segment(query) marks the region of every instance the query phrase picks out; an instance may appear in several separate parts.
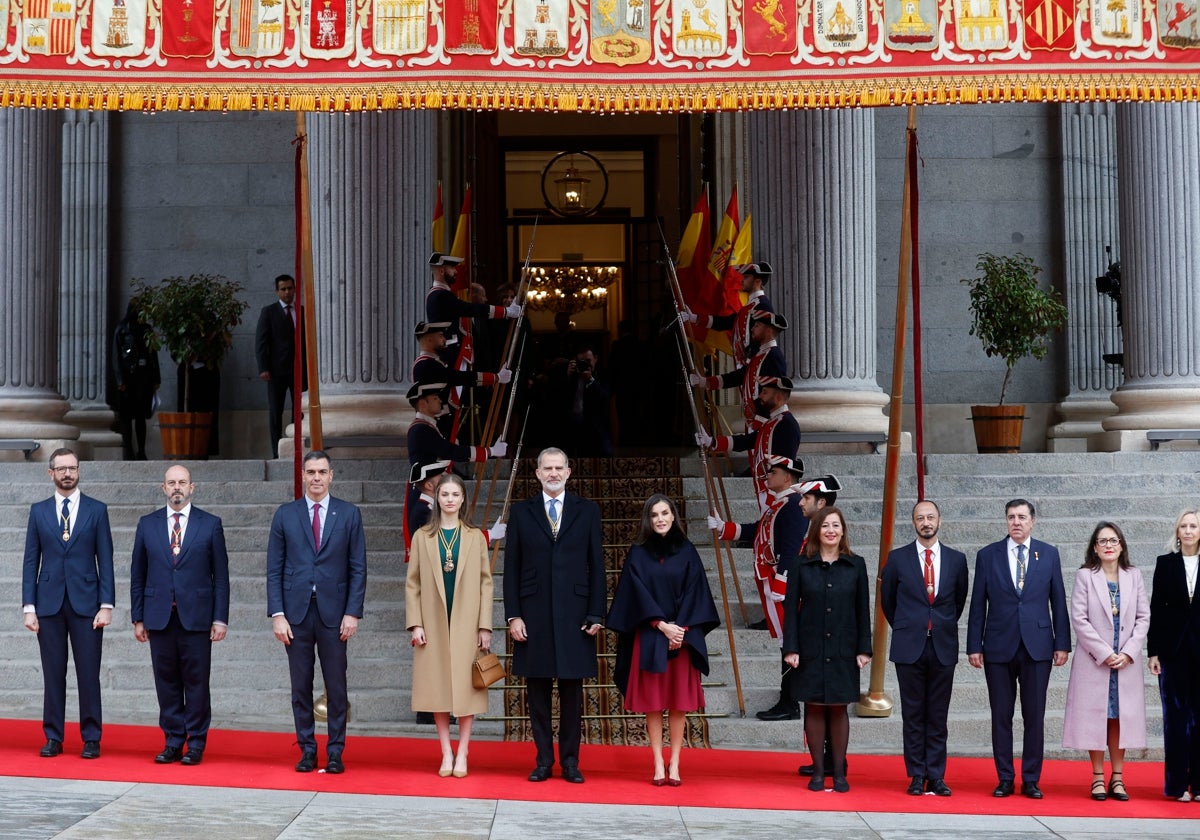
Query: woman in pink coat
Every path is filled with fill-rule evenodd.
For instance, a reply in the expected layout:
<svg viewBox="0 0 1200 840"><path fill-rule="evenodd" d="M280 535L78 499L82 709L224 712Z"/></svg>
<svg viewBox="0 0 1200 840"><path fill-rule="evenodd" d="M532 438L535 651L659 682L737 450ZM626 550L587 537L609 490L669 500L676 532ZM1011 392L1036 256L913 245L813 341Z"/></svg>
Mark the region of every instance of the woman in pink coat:
<svg viewBox="0 0 1200 840"><path fill-rule="evenodd" d="M1122 778L1125 749L1146 747L1144 682L1140 664L1150 616L1149 603L1141 572L1130 564L1125 537L1116 523L1102 522L1096 526L1087 550L1084 564L1077 572L1071 602L1071 617L1078 648L1072 662L1065 712L1063 748L1088 750L1092 765L1091 797L1097 801L1110 798L1125 802L1129 797ZM1113 770L1107 787L1104 780L1104 750L1107 745Z"/></svg>

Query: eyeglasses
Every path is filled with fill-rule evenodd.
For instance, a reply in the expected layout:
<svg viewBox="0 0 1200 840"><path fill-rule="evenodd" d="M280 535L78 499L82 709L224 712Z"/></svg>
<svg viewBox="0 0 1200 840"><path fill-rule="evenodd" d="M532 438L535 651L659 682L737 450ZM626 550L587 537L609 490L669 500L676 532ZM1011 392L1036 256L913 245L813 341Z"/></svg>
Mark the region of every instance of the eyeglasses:
<svg viewBox="0 0 1200 840"><path fill-rule="evenodd" d="M50 467L51 472L67 474L78 473L80 467L76 466L64 466L60 467Z"/></svg>
<svg viewBox="0 0 1200 840"><path fill-rule="evenodd" d="M1095 541L1095 545L1107 547L1120 545L1120 541L1119 538L1100 538Z"/></svg>

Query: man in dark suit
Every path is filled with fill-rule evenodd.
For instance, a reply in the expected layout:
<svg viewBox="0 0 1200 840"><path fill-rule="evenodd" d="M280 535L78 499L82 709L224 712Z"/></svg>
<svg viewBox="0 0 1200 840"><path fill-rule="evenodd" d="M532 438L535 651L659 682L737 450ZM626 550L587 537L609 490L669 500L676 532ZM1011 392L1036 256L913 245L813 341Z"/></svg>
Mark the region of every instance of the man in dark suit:
<svg viewBox="0 0 1200 840"><path fill-rule="evenodd" d="M554 761L551 709L553 684L557 678L560 706L559 735L559 761L564 779L575 784L585 782L579 767L583 679L597 676L596 637L601 628L606 602L605 573L599 507L593 502L564 490L571 471L564 451L550 447L538 454L536 474L542 486L542 493L513 505L507 525L504 578L505 613L513 643L513 675L526 677L531 728L537 751L536 764L528 779L537 783L549 779Z"/></svg>
<svg viewBox="0 0 1200 840"><path fill-rule="evenodd" d="M1036 519L1033 503L1017 498L1006 505L1009 538L984 547L977 555L968 626L967 649L970 665L984 669L991 710L993 754L999 781L992 795L1005 798L1014 792L1014 777L1012 721L1019 688L1024 731L1021 765L1022 794L1035 800L1044 798L1039 786L1044 746L1044 714L1051 667L1066 664L1070 649L1070 623L1058 550L1053 546L1030 537Z"/></svg>
<svg viewBox="0 0 1200 840"><path fill-rule="evenodd" d="M167 470L162 488L168 505L141 518L137 526L131 564L131 616L137 641L150 643L151 658L166 747L154 758L159 765L177 762L191 766L202 763L211 716L210 681L212 643L223 640L227 632L230 590L227 554L221 519L191 505L194 486L187 468L176 464Z"/></svg>
<svg viewBox="0 0 1200 840"><path fill-rule="evenodd" d="M267 549L267 600L275 637L285 645L289 663L293 711L301 757L295 768L297 772L312 772L316 766L316 750L313 688L315 657L319 654L328 702L327 774L344 773L343 753L348 709L347 686L347 641L355 635L363 612L367 575L365 536L360 512L354 505L328 495L334 472L329 457L318 449L305 454L303 465L304 497L281 506L273 517Z"/></svg>
<svg viewBox="0 0 1200 840"><path fill-rule="evenodd" d="M78 687L83 758L99 759L102 728L100 669L104 627L111 623L115 594L112 539L106 505L79 492L79 460L73 451L61 447L49 458L49 473L55 485L55 495L30 507L22 571L22 598L25 628L37 634L44 680L43 727L47 740L39 755L51 758L62 753L65 721L68 640L74 661Z"/></svg>
<svg viewBox="0 0 1200 840"><path fill-rule="evenodd" d="M278 457L278 444L283 432L283 413L286 396L290 393L294 404L296 397L294 390L295 333L297 313L294 303L296 281L289 275L284 274L275 278L275 289L278 300L261 309L255 336L255 352L260 379L267 384L269 423L272 457ZM306 390L306 359L302 356L302 390Z"/></svg>
<svg viewBox="0 0 1200 840"><path fill-rule="evenodd" d="M895 665L900 694L906 771L911 778L907 793L914 796L927 792L947 797L953 793L945 781L949 708L958 653L958 623L968 597L968 569L964 553L939 543L940 512L934 501L922 500L913 507L912 520L918 539L889 553L883 573L880 594L882 611L893 631L889 658Z"/></svg>

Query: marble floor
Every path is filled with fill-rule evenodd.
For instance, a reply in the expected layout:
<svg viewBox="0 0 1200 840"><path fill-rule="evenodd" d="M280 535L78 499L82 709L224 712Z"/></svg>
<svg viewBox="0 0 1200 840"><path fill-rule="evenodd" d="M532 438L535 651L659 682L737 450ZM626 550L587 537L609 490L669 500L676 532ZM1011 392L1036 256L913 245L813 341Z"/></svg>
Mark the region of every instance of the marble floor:
<svg viewBox="0 0 1200 840"><path fill-rule="evenodd" d="M1175 840L1200 834L1195 821L926 815L748 810L690 807L629 806L338 794L42 779L0 776L0 840L41 840L45 838L118 838L267 840L271 838L421 838L486 838L490 840L643 840L694 840L771 840L784 836L835 840L973 838L1089 840L1093 838L1137 837L1141 840Z"/></svg>

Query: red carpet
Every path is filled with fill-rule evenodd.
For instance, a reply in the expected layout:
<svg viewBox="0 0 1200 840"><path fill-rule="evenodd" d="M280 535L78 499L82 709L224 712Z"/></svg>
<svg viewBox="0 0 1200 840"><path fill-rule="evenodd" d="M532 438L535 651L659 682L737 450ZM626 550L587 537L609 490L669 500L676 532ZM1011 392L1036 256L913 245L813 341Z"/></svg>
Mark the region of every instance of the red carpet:
<svg viewBox="0 0 1200 840"><path fill-rule="evenodd" d="M64 755L44 760L35 755L44 742L39 721L0 719L0 760L6 774L34 777L393 795L436 796L533 801L838 811L1194 819L1200 816L1200 805L1165 800L1162 795L1161 763L1127 763L1125 776L1132 801L1096 803L1089 798L1090 767L1086 761L1047 761L1041 784L1047 798L1038 803L1020 796L997 800L990 795L995 782L991 759L951 758L946 780L955 791L951 798L907 797L901 757L851 755L850 794L810 793L796 771L802 757L795 754L714 749L690 749L683 755L681 788L656 788L649 784L652 767L648 748L584 745L581 764L588 783L572 786L558 777L537 785L524 780L533 763L533 744L479 741L471 744L470 775L463 780L436 776L441 754L436 740L350 736L345 754L346 775L298 774L291 769L298 757L293 734L212 730L203 764L196 767L158 766L151 760L164 744L158 728L106 724L102 759L88 762L77 757L81 746L77 726L69 726Z"/></svg>

